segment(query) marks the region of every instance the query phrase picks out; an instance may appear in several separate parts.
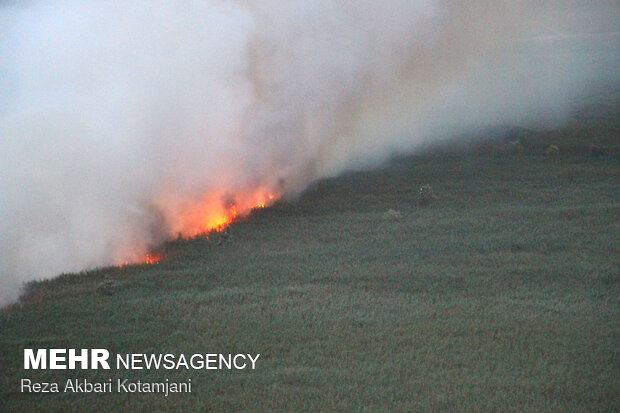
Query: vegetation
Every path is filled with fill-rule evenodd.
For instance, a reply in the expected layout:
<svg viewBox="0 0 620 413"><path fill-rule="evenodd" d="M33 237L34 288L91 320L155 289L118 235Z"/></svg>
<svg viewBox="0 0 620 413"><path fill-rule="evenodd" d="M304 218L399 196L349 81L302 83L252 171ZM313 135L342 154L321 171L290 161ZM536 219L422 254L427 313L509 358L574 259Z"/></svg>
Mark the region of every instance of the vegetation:
<svg viewBox="0 0 620 413"><path fill-rule="evenodd" d="M55 279L33 283L23 301L0 311L0 408L9 411L455 411L620 411L620 275L620 120L620 94L611 92L590 101L562 128L521 131L516 146L489 132L478 140L395 159L379 171L355 172L317 183L296 200L279 203L231 226L225 238L216 236L174 241L162 247L167 257L157 265L138 265L62 275ZM256 371L172 370L129 371L75 370L23 371L23 348L106 348L115 353L261 353ZM21 377L58 382L77 377L95 380L122 377L152 381L193 379L193 393L180 395L72 394L45 395L21 394L18 387ZM432 188L433 202L419 202L420 187ZM383 219L389 208L399 212L398 219Z"/></svg>

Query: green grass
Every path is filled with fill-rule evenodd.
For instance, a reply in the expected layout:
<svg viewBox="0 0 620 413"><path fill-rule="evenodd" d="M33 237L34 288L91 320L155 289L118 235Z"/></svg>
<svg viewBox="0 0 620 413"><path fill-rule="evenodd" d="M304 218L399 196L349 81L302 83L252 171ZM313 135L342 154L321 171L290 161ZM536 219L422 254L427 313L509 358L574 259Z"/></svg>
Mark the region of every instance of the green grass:
<svg viewBox="0 0 620 413"><path fill-rule="evenodd" d="M620 274L620 131L618 93L605 96L598 116L592 103L576 114L568 125L552 130L535 130L523 139L523 153L481 149L479 144L397 158L378 171L354 172L315 184L297 200L282 202L231 226L232 241L218 245L214 237L178 240L164 246L169 257L158 265L103 269L34 283L26 300L0 311L0 408L9 411L369 411L617 411L620 407ZM22 350L28 348L107 348L114 353L208 352L261 353L256 371L22 371ZM191 395L36 395L19 393L19 378L60 381L74 377L97 379L124 377L147 380L192 378L195 390ZM429 206L415 206L419 186L430 183L438 199ZM106 273L120 285L110 296L96 292ZM544 157L543 148L552 143L561 147L559 156ZM603 146L607 155L598 158L586 150L589 145ZM382 215L390 208L401 212L402 219L386 220Z"/></svg>

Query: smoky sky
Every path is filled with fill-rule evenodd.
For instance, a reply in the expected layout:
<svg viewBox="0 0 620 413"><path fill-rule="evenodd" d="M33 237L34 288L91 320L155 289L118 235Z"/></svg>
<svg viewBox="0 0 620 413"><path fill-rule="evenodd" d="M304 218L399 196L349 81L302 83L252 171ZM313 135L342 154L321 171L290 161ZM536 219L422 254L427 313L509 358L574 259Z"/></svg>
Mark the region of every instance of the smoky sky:
<svg viewBox="0 0 620 413"><path fill-rule="evenodd" d="M4 303L16 298L23 282L131 259L145 252L148 247L185 229L188 206L201 200L240 196L257 188L274 189L283 195L300 193L311 181L353 168L374 166L394 153L490 125L564 121L572 99L602 84L618 81L620 9L617 1L587 0L458 1L454 0L277 0L161 0L116 2L81 0L0 2L0 298Z"/></svg>

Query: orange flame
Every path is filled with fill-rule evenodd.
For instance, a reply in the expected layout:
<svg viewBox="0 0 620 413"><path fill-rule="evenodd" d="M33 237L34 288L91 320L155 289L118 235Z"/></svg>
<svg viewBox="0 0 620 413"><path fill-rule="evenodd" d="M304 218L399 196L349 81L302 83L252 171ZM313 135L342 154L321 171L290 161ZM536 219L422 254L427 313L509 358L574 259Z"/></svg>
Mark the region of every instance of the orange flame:
<svg viewBox="0 0 620 413"><path fill-rule="evenodd" d="M161 254L157 253L148 253L145 255L145 259L144 263L147 264L158 264L162 257Z"/></svg>
<svg viewBox="0 0 620 413"><path fill-rule="evenodd" d="M131 264L145 264L149 265L158 264L163 257L162 253L156 253L150 252L152 253L147 253L140 259L130 259L132 260L126 259L118 266L122 268Z"/></svg>
<svg viewBox="0 0 620 413"><path fill-rule="evenodd" d="M179 228L176 232L186 237L210 232L211 230L220 231L236 220L246 215L253 209L264 208L270 205L275 201L276 197L273 193L266 193L260 190L253 193L237 195L235 197L229 196L219 196L211 195L207 196L201 201L184 209L180 216Z"/></svg>
<svg viewBox="0 0 620 413"><path fill-rule="evenodd" d="M212 193L206 195L196 203L179 205L171 215L171 233L180 235L184 237L190 237L215 231L221 231L236 220L250 213L253 209L264 208L273 204L278 197L275 193L261 189L245 194L236 194L233 198L230 194ZM120 261L122 267L131 263L158 264L164 255L154 252L143 253L138 249L124 256Z"/></svg>

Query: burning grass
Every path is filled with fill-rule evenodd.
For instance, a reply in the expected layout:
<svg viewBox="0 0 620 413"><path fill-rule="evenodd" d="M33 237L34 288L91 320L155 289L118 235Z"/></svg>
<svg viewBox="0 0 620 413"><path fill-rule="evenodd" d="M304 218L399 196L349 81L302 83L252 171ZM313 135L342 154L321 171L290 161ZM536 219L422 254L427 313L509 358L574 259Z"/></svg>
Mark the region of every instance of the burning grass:
<svg viewBox="0 0 620 413"><path fill-rule="evenodd" d="M172 224L174 232L178 233L185 237L189 237L204 233L208 233L213 230L220 231L238 219L248 215L253 209L260 208L264 208L274 202L279 197L272 192L268 192L260 190L247 193L229 194L207 194L202 199L195 203L190 205L185 205L177 216L179 221Z"/></svg>
<svg viewBox="0 0 620 413"><path fill-rule="evenodd" d="M196 203L184 205L176 216L175 221L171 224L178 239L184 238L188 239L201 236L209 238L215 238L220 245L233 239L229 235L228 226L246 217L255 211L264 209L276 202L279 197L274 192L254 191L251 195L241 194L234 196L230 194L222 195L207 194ZM147 252L131 252L129 258L125 257L120 260L120 267L137 264L155 265L167 256L160 247L152 248Z"/></svg>
<svg viewBox="0 0 620 413"><path fill-rule="evenodd" d="M246 220L233 219L225 231L217 228L164 244L159 265L133 265L62 276L53 280L32 283L25 301L0 312L1 407L8 411L121 411L244 411L617 411L619 407L620 285L617 261L620 229L618 221L620 198L617 134L597 143L605 149L604 157L573 148L590 144L551 133L528 142L524 153L507 154L478 151L431 153L397 159L381 170L354 173L324 181L292 203L280 202L271 208L259 209ZM19 394L15 385L23 374L21 355L26 346L48 348L106 348L123 353L157 351L184 353L207 351L260 352L262 363L256 371L235 373L191 372L196 391L189 397L137 397L129 399L117 395L39 396ZM421 186L430 181L442 199L428 209L414 206ZM108 296L96 291L107 274L123 285ZM66 380L67 371L32 372L32 378ZM389 207L403 214L399 221L376 221ZM161 378L158 372L134 371L130 376L145 380ZM551 163L542 151L554 143L562 149ZM582 136L600 140L601 125ZM167 377L171 380L188 378L186 373L173 371ZM234 243L216 241L228 233L235 235ZM256 200L246 204L250 211Z"/></svg>

